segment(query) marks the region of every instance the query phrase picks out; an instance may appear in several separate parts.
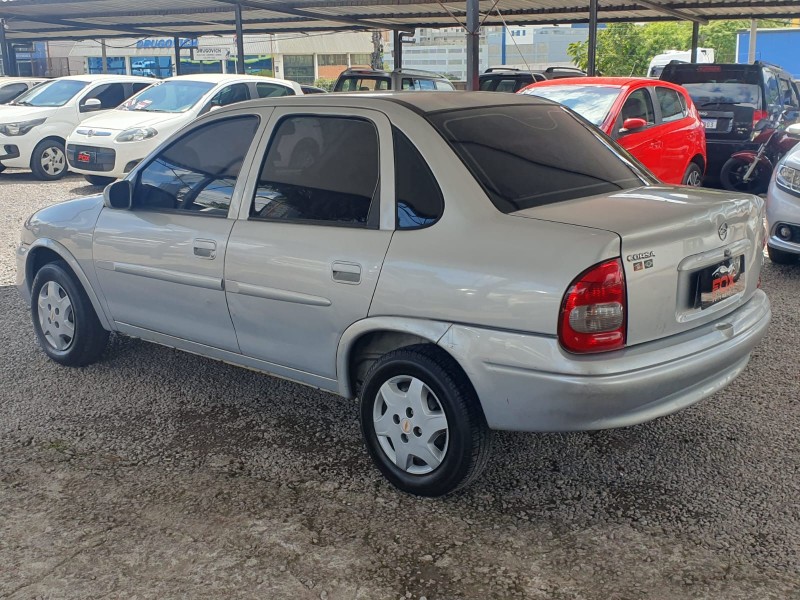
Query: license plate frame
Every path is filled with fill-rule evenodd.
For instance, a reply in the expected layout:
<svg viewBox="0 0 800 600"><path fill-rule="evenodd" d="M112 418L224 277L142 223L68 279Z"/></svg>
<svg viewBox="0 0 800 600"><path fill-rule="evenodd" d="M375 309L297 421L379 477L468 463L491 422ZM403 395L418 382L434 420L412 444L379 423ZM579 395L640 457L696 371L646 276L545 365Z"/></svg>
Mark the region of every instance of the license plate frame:
<svg viewBox="0 0 800 600"><path fill-rule="evenodd" d="M82 163L92 163L96 162L96 153L89 151L79 151L76 156L76 161Z"/></svg>
<svg viewBox="0 0 800 600"><path fill-rule="evenodd" d="M701 118L702 122L705 129L717 129L718 119L714 118Z"/></svg>
<svg viewBox="0 0 800 600"><path fill-rule="evenodd" d="M695 307L704 310L744 291L746 283L744 273L745 262L743 253L704 268L695 274Z"/></svg>

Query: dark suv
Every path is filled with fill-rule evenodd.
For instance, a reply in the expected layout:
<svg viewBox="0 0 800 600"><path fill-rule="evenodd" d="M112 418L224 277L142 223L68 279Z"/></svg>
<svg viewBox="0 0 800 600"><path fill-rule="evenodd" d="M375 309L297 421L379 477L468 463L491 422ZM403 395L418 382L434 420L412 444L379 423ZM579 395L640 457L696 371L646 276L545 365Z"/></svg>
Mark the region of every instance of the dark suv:
<svg viewBox="0 0 800 600"><path fill-rule="evenodd" d="M571 67L549 67L543 70L524 70L516 68L503 66L489 68L479 76L479 89L483 91L504 92L515 93L530 84L551 79L586 76L585 72L579 69Z"/></svg>
<svg viewBox="0 0 800 600"><path fill-rule="evenodd" d="M397 90L412 91L454 91L454 87L448 79L442 75L426 71L407 69L396 69L390 72L368 68L349 68L341 73L337 79L333 88L333 92L349 92Z"/></svg>
<svg viewBox="0 0 800 600"><path fill-rule="evenodd" d="M750 139L755 124L760 120L789 107L796 110L800 107L800 99L791 75L778 66L760 62L752 64L695 64L672 62L665 66L660 79L681 85L686 88L693 100L705 125L708 163L707 176L717 180L722 166L734 152L758 147Z"/></svg>

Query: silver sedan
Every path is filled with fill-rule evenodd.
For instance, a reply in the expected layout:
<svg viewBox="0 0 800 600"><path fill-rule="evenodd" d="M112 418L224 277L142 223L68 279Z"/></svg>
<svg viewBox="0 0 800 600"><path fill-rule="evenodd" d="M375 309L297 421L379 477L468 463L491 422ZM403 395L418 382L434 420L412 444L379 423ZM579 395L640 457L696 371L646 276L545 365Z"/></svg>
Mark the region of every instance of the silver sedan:
<svg viewBox="0 0 800 600"><path fill-rule="evenodd" d="M493 430L564 431L628 426L678 411L727 386L743 370L770 322L769 302L758 286L764 241L763 201L753 196L662 185L600 133L562 107L540 99L485 93L338 95L256 101L222 109L193 122L142 161L127 179L108 186L103 195L74 200L39 211L25 223L17 252L19 290L30 303L34 329L43 350L56 362L77 367L99 360L111 331L175 347L360 399L362 432L374 463L395 486L417 495L448 494L479 476L489 454Z"/></svg>

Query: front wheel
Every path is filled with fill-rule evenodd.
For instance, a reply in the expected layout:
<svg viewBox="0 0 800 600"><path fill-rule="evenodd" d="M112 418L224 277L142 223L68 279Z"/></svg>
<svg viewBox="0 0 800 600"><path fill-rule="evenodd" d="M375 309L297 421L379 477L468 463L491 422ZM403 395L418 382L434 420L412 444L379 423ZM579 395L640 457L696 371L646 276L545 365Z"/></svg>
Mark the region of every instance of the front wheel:
<svg viewBox="0 0 800 600"><path fill-rule="evenodd" d="M54 139L47 139L40 142L34 149L31 158L31 169L35 177L40 180L56 180L61 178L67 174L68 170L65 152L64 144L58 140Z"/></svg>
<svg viewBox="0 0 800 600"><path fill-rule="evenodd" d="M96 186L100 186L104 187L116 180L115 178L111 177L92 175L84 175L85 180L92 185Z"/></svg>
<svg viewBox="0 0 800 600"><path fill-rule="evenodd" d="M726 190L755 194L762 193L766 191L771 174L770 170L761 164L756 165L748 180L744 182L744 177L750 166L750 161L746 161L738 158L730 158L723 166L720 173L720 182Z"/></svg>
<svg viewBox="0 0 800 600"><path fill-rule="evenodd" d="M390 352L376 361L367 374L361 395L360 416L362 431L368 451L376 466L391 483L402 491L423 496L442 496L467 485L480 475L488 460L492 438L476 394L466 375L452 358L439 348L425 345L416 345Z"/></svg>
<svg viewBox="0 0 800 600"><path fill-rule="evenodd" d="M34 279L31 292L31 312L35 333L44 352L53 360L66 366L84 366L97 360L106 346L109 334L101 325L86 293L70 272L63 261L45 264L37 273Z"/></svg>

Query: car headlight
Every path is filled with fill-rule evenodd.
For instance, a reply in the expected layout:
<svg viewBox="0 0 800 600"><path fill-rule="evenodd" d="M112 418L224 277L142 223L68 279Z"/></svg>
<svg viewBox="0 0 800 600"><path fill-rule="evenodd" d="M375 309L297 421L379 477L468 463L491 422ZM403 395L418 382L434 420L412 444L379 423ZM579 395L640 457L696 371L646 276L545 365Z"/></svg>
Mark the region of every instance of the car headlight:
<svg viewBox="0 0 800 600"><path fill-rule="evenodd" d="M46 118L41 118L27 121L23 121L11 123L0 124L0 134L8 136L19 136L24 135L37 126L43 124L46 120Z"/></svg>
<svg viewBox="0 0 800 600"><path fill-rule="evenodd" d="M126 130L120 133L116 138L116 142L136 142L145 140L153 137L157 135L157 130L149 127L139 127Z"/></svg>
<svg viewBox="0 0 800 600"><path fill-rule="evenodd" d="M783 164L779 166L776 178L777 184L788 191L794 192L800 194L800 169Z"/></svg>

